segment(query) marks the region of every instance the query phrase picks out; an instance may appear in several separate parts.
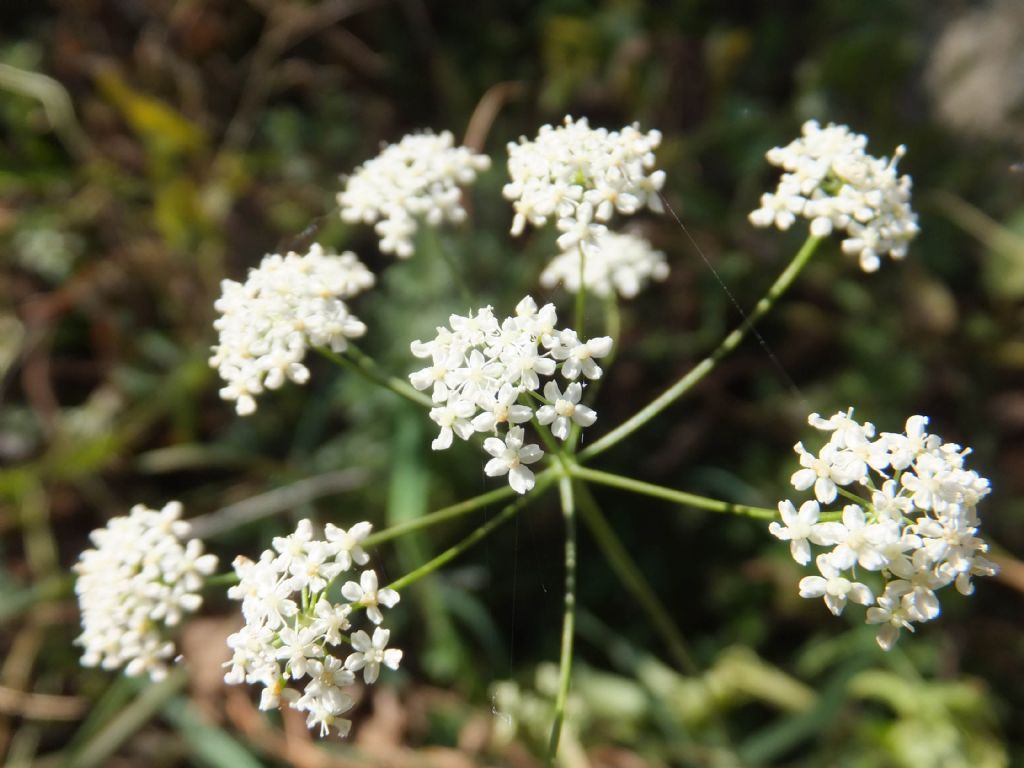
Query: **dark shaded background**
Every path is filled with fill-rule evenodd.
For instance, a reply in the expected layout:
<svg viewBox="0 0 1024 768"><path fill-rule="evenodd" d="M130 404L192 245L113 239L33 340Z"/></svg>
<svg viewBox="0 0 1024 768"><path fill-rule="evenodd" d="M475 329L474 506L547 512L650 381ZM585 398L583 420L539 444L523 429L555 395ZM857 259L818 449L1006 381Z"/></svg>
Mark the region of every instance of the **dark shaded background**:
<svg viewBox="0 0 1024 768"><path fill-rule="evenodd" d="M994 483L983 509L985 536L997 544L1004 575L979 583L976 596L945 595L943 616L884 656L856 610L839 620L795 594L800 572L763 526L607 492L597 498L710 674L696 679L657 665L665 650L585 535L580 545L579 750L595 765L1001 766L1023 760L1021 608L1024 490L1024 340L1024 7L1018 2L566 2L101 1L38 3L4 0L0 13L0 432L0 745L11 765L52 765L101 753L100 765L534 764L541 731L528 725L538 663L556 660L561 606L561 520L554 506L543 503L404 598L395 633L407 656L400 675L358 705L351 742L314 752L301 725L256 715L246 691L223 691L216 666L233 609L213 593L182 646L194 665L190 685L144 707L145 688L76 665L77 614L67 575L90 530L137 503L182 499L189 514L223 521L224 506L311 478L315 498L209 537L225 564L238 552L253 556L300 517L383 526L491 488L474 447L430 453L431 423L318 360L310 384L265 396L255 417L237 419L206 364L220 279L241 277L266 253L311 243L355 251L379 274L379 288L354 303L370 330L363 346L400 375L412 367L407 345L463 306L439 251L447 251L483 304L509 309L530 290L554 246L551 231L510 239L511 208L502 199L505 143L569 113L612 128L636 120L665 132L658 164L668 172L666 198L682 220L644 215L629 223L669 255L671 278L624 306L624 336L601 396L596 434L628 416L704 355L740 317L712 268L741 307L750 308L802 240L802 234L754 230L745 217L776 177L762 155L794 137L805 118L848 123L880 156L905 143L922 230L906 261L865 276L831 241L753 338L688 398L599 462L608 469L707 495L770 506L789 493L795 440L809 438L805 415L855 405L859 416L893 432L913 413L929 414L933 432L975 448L970 463ZM378 253L373 231L340 223L334 200L342 175L412 129L449 129L461 138L476 113L470 140L496 160L469 194L473 225L422 238L415 259L400 264ZM404 573L487 518L484 512L377 554L390 577ZM508 712L524 724L511 743L491 733ZM520 682L518 705L490 686L509 677ZM34 711L19 690L56 696Z"/></svg>

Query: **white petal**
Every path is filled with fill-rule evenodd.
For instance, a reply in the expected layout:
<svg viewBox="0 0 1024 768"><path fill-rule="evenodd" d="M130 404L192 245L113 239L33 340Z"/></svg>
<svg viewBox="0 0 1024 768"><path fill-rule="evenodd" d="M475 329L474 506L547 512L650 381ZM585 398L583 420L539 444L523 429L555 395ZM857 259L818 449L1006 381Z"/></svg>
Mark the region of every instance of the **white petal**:
<svg viewBox="0 0 1024 768"><path fill-rule="evenodd" d="M533 472L526 467L520 465L511 470L509 474L509 482L514 491L520 494L524 494L533 488L535 484L535 477Z"/></svg>

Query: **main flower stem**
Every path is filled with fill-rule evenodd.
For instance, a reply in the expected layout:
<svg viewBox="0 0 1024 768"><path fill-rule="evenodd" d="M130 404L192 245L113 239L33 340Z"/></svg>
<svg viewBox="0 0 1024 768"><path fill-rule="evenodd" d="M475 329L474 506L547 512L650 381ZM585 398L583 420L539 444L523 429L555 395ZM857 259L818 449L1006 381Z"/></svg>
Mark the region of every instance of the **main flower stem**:
<svg viewBox="0 0 1024 768"><path fill-rule="evenodd" d="M810 235L793 259L741 323L716 348L712 353L636 414L581 452L578 458L585 460L592 458L617 444L650 421L691 389L712 371L718 362L737 347L751 329L775 304L796 278L813 255L822 239Z"/></svg>
<svg viewBox="0 0 1024 768"><path fill-rule="evenodd" d="M626 477L573 464L569 470L573 476L583 480L674 502L683 505L716 512L767 520L775 520L780 517L776 509L757 507L723 501L676 490Z"/></svg>
<svg viewBox="0 0 1024 768"><path fill-rule="evenodd" d="M584 484L578 488L578 505L584 522L607 560L635 601L647 615L654 628L662 639L680 670L690 675L699 675L699 669L690 652L684 638L637 564L632 558Z"/></svg>
<svg viewBox="0 0 1024 768"><path fill-rule="evenodd" d="M428 408L434 407L430 397L416 390L404 380L383 373L372 359L350 344L343 355L324 347L315 347L317 352L338 365L353 371L370 381L391 391L416 405Z"/></svg>
<svg viewBox="0 0 1024 768"><path fill-rule="evenodd" d="M476 529L469 535L426 563L388 585L392 589L399 590L434 572L467 550L487 536L502 524L512 518L524 507L540 495L555 478L554 474L543 473L538 475L534 491L502 509L500 513Z"/></svg>
<svg viewBox="0 0 1024 768"><path fill-rule="evenodd" d="M618 351L621 333L621 315L618 304L617 294L613 291L604 299L605 334L613 339L613 346L608 355L602 360L602 364L605 369L610 369ZM602 377L591 382L585 391L587 404L593 404L596 400L602 384L606 378ZM574 453L578 445L582 430L578 423L573 422L568 443L568 449Z"/></svg>
<svg viewBox="0 0 1024 768"><path fill-rule="evenodd" d="M368 536L365 542L368 545L375 545L401 536L407 533L444 522L461 516L492 503L511 497L516 493L508 485L440 509L426 515L397 524ZM537 485L540 486L543 478L551 473L551 470L546 470L537 475ZM554 477L549 477L545 482L550 482Z"/></svg>
<svg viewBox="0 0 1024 768"><path fill-rule="evenodd" d="M568 474L569 462L563 462L563 468L567 471L559 480L560 499L566 528L565 551L565 586L563 620L559 667L559 682L555 701L554 714L548 748L547 763L551 764L557 754L570 686L575 626L576 578L576 561L577 555L576 540L575 499L572 481Z"/></svg>
<svg viewBox="0 0 1024 768"><path fill-rule="evenodd" d="M584 331L585 312L586 290L584 282L584 277L586 258L586 252L582 240L578 243L579 259L579 286L576 297L575 306L575 329L577 333L582 335Z"/></svg>

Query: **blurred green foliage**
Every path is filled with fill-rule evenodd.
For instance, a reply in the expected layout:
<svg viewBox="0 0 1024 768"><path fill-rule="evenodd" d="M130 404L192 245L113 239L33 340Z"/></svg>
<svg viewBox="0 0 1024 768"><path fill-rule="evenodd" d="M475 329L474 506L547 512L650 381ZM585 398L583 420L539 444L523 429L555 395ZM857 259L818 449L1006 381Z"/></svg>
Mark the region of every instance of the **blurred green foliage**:
<svg viewBox="0 0 1024 768"><path fill-rule="evenodd" d="M78 717L34 719L3 703L0 744L9 765L302 764L301 751L274 740L281 721L270 718L256 731L218 686L216 661L199 669L191 687L140 688L78 665L68 569L93 529L132 505L180 498L191 515L213 515L228 504L354 466L366 474L211 537L221 559L254 554L301 517L386 526L489 488L467 446L436 455L427 450L430 424L363 382L314 360L311 383L268 395L255 417L237 419L206 364L220 279L240 277L266 253L312 243L358 252L380 279L354 310L370 325L365 349L398 376L411 367L407 344L466 306L461 280L477 305L509 307L531 290L554 242L550 231L509 238L510 211L502 199L504 143L570 113L613 128L636 119L666 133L658 164L668 172L667 200L681 219L645 217L638 226L670 258L672 277L622 309L624 334L598 408L605 428L623 420L704 354L759 296L802 238L750 228L745 216L774 177L762 159L766 148L789 141L805 118L850 123L880 155L905 142L923 230L906 261L865 277L829 243L760 332L690 397L603 461L608 468L694 492L767 506L788 493L792 444L807 435L806 414L849 406L884 429L898 429L909 413L929 413L935 432L976 449L971 461L996 489L984 508L986 534L1006 553L1024 553L1024 336L1024 174L1023 105L981 96L959 123L943 116L972 94L936 75L953 50L958 73L1014 66L1013 53L970 35L979 13L1018 19L1013 1L974 6L907 0L878 3L515 0L468 3L201 0L32 4L15 0L0 7L0 639L0 688L63 696L83 707ZM655 634L586 538L581 543L581 657L564 760L638 760L669 765L1002 766L1024 762L1024 643L1019 576L981 585L970 601L949 597L943 617L883 656L857 618L837 619L795 595L799 571L761 526L607 492L597 499L686 637L705 673L694 677L669 668ZM540 506L410 593L399 616L407 662L396 686L411 716L394 739L393 764L411 764L422 745L459 746L487 764L512 764L541 743L550 693L543 661L556 658L560 617L561 525L556 509ZM472 224L419 238L416 258L400 264L378 254L373 232L341 223L333 203L339 177L412 128L465 130L482 97L500 83L511 83L482 137L495 162L469 194ZM488 517L482 514L402 541L381 554L392 577L413 568ZM367 764L382 760L358 734L383 718L384 700L360 704L354 745L328 745L325 754ZM218 646L230 607L213 594L197 643ZM498 732L482 746L469 737L481 717Z"/></svg>

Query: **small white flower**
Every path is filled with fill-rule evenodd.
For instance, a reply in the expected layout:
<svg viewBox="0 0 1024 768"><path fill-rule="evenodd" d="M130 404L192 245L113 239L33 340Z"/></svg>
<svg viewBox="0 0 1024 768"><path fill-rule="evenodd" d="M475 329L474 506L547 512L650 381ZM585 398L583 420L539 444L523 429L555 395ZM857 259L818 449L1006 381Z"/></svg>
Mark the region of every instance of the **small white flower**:
<svg viewBox="0 0 1024 768"><path fill-rule="evenodd" d="M866 585L846 579L830 561L828 555L822 554L815 559L821 576L808 576L801 579L799 586L801 598L823 597L827 607L835 615L841 614L848 600L864 605L870 605L874 600L872 593Z"/></svg>
<svg viewBox="0 0 1024 768"><path fill-rule="evenodd" d="M848 570L858 564L867 570L878 571L888 564L883 552L887 543L897 541L899 537L899 527L894 525L868 524L863 508L855 504L844 506L842 520L841 533L838 544L831 554L830 560L838 570Z"/></svg>
<svg viewBox="0 0 1024 768"><path fill-rule="evenodd" d="M444 405L433 408L429 413L429 418L441 427L439 434L432 442L431 446L433 450L444 450L450 447L456 433L462 440L468 440L474 432L475 428L470 420L476 411L476 406L472 401L463 399L454 399Z"/></svg>
<svg viewBox="0 0 1024 768"><path fill-rule="evenodd" d="M351 581L345 583L342 587L342 595L354 604L365 607L368 618L375 624L380 624L383 620L383 615L379 606L390 608L399 602L400 596L395 590L388 588L379 588L376 572L372 570L362 571L359 583Z"/></svg>
<svg viewBox="0 0 1024 768"><path fill-rule="evenodd" d="M813 500L804 502L798 511L791 501L786 500L778 503L778 507L784 526L773 520L769 525L769 532L781 540L791 542L790 549L793 560L804 566L811 561L810 542L822 545L836 543L836 529L842 527L835 523L818 523L820 512L819 503Z"/></svg>
<svg viewBox="0 0 1024 768"><path fill-rule="evenodd" d="M563 348L553 353L557 359L565 359L561 373L567 380L576 380L581 374L589 379L596 380L602 376L602 370L594 361L610 354L613 343L612 338L607 337L597 337L586 342Z"/></svg>
<svg viewBox="0 0 1024 768"><path fill-rule="evenodd" d="M559 439L566 440L570 433L570 423L574 422L583 428L592 425L596 419L596 413L588 407L579 403L583 392L581 384L573 382L568 385L564 393L560 392L556 382L550 381L545 385L544 395L552 404L543 406L537 411L538 422L543 425L551 425L552 434Z"/></svg>
<svg viewBox="0 0 1024 768"><path fill-rule="evenodd" d="M492 477L508 474L510 486L519 494L524 494L533 488L535 483L534 473L526 466L539 460L543 455L543 451L535 444L524 445L524 430L520 427L511 427L504 440L497 438L488 438L483 445L485 451L494 457L485 466L485 474Z"/></svg>
<svg viewBox="0 0 1024 768"><path fill-rule="evenodd" d="M888 651L892 648L899 636L901 629L907 629L913 633L914 629L911 623L911 618L902 605L900 589L890 584L883 595L878 598L876 606L872 606L867 609L866 616L867 624L882 624L876 637L877 642L883 650Z"/></svg>
<svg viewBox="0 0 1024 768"><path fill-rule="evenodd" d="M300 679L306 675L309 661L323 655L323 649L316 641L318 634L311 628L292 629L285 626L278 634L278 638L281 644L277 651L277 658L285 661L287 674L294 679Z"/></svg>
<svg viewBox="0 0 1024 768"><path fill-rule="evenodd" d="M498 426L503 424L516 425L531 421L534 412L527 406L515 404L521 392L518 388L506 383L495 393L480 397L478 404L483 412L473 418L472 423L475 430L479 432L496 432Z"/></svg>
<svg viewBox="0 0 1024 768"><path fill-rule="evenodd" d="M387 648L391 631L378 627L374 632L372 639L362 629L352 634L351 643L355 652L349 655L345 662L346 668L354 672L362 670L365 684L373 684L378 677L381 664L393 670L398 668L403 654L401 650Z"/></svg>
<svg viewBox="0 0 1024 768"><path fill-rule="evenodd" d="M372 523L362 522L356 524L346 531L330 523L326 524L324 532L326 540L337 547L336 559L342 570L346 571L350 569L353 563L363 565L369 561L369 555L362 549L362 543L372 531Z"/></svg>

